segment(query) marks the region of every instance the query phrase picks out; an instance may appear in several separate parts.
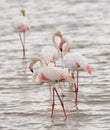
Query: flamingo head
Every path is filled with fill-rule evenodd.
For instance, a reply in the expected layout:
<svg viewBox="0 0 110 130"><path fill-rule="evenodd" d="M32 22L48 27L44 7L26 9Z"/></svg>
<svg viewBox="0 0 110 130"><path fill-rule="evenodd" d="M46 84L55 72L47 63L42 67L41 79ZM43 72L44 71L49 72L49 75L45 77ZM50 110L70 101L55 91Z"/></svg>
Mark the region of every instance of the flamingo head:
<svg viewBox="0 0 110 130"><path fill-rule="evenodd" d="M63 46L66 42L66 39L62 38L60 44L59 43L59 48L62 53L63 50Z"/></svg>
<svg viewBox="0 0 110 130"><path fill-rule="evenodd" d="M24 16L25 16L25 10L23 8L21 11L21 15Z"/></svg>
<svg viewBox="0 0 110 130"><path fill-rule="evenodd" d="M57 36L62 37L62 33L60 31L56 31L55 34Z"/></svg>
<svg viewBox="0 0 110 130"><path fill-rule="evenodd" d="M33 73L34 72L33 69L33 65L41 59L37 56L33 58L29 66L30 71Z"/></svg>

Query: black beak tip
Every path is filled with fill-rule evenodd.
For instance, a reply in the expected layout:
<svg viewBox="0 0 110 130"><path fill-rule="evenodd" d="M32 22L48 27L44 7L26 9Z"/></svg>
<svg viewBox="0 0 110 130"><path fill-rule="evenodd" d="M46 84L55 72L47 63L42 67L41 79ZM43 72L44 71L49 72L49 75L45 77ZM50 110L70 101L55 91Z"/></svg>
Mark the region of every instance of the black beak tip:
<svg viewBox="0 0 110 130"><path fill-rule="evenodd" d="M34 72L32 68L31 70L32 74Z"/></svg>
<svg viewBox="0 0 110 130"><path fill-rule="evenodd" d="M60 48L61 53L62 52L62 48Z"/></svg>

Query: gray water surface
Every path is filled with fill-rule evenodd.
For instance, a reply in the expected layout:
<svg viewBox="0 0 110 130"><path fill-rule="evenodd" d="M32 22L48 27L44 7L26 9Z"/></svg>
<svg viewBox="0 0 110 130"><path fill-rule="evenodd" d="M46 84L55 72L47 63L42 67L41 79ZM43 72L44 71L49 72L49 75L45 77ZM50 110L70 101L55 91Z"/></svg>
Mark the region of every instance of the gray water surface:
<svg viewBox="0 0 110 130"><path fill-rule="evenodd" d="M108 0L42 0L21 0L17 1L9 0L0 0L0 66L1 70L0 79L0 130L67 130L110 130L110 1ZM17 32L14 31L11 25L11 21L15 16L19 15L19 11L23 8L27 9L26 10L27 16L29 19L31 26L31 30L26 35L26 53L28 64L29 65L31 58L36 55L40 55L40 50L43 46L52 44L52 35L55 30L60 30L65 36L70 37L73 47L71 51L80 53L87 57L92 67L93 73L90 75L84 71L80 73L79 92L79 104L78 102L79 112L75 111L74 104L74 93L70 92L68 84L63 89L65 96L63 99L67 113L68 117L65 122L64 117L59 101L56 97L55 109L53 122L50 117L51 111L51 105L48 85L37 86L32 83L32 74L28 69L24 72L22 61L22 51L21 46Z"/></svg>

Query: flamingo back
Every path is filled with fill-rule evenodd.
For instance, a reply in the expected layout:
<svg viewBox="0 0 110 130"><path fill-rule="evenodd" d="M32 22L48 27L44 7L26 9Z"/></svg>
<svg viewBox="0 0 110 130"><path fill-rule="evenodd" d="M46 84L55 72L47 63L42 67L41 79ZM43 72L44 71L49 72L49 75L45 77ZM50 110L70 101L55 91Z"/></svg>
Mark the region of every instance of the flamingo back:
<svg viewBox="0 0 110 130"><path fill-rule="evenodd" d="M77 69L76 65L76 61L75 61L74 57L72 57L71 53L67 53L63 58L64 63L66 68L67 68L71 71L73 72Z"/></svg>
<svg viewBox="0 0 110 130"><path fill-rule="evenodd" d="M71 76L69 72L68 73L68 69L55 67L50 67L47 66L39 68L37 72L37 76L38 76L41 82L54 82L62 80L72 81L73 83L73 79L70 78Z"/></svg>
<svg viewBox="0 0 110 130"><path fill-rule="evenodd" d="M41 54L42 58L46 63L47 64L51 63L50 62L58 60L59 56L58 52L56 48L52 46L47 46L45 47L41 50Z"/></svg>
<svg viewBox="0 0 110 130"><path fill-rule="evenodd" d="M12 21L12 25L16 31L29 31L30 30L30 26L28 20L25 16L19 16L15 17Z"/></svg>
<svg viewBox="0 0 110 130"><path fill-rule="evenodd" d="M87 57L86 59L83 55L81 55L76 53L72 53L72 57L74 58L77 65L77 68L80 69L85 70L89 73L93 72L92 71L92 70L89 64L88 63Z"/></svg>

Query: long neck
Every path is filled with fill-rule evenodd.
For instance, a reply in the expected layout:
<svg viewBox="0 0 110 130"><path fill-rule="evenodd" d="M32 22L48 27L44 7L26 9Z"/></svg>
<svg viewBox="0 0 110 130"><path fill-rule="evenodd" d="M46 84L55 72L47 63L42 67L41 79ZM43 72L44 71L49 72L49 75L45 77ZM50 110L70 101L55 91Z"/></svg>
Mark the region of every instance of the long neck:
<svg viewBox="0 0 110 130"><path fill-rule="evenodd" d="M68 41L63 37L62 40L63 45L63 49L64 55L68 53L69 51L70 53L70 49Z"/></svg>
<svg viewBox="0 0 110 130"><path fill-rule="evenodd" d="M67 43L64 43L67 45L63 51L64 51L64 55L65 55L70 52L70 48L69 50Z"/></svg>
<svg viewBox="0 0 110 130"><path fill-rule="evenodd" d="M53 46L57 49L59 53L60 53L59 49L56 44L58 43L55 42L55 38L56 34L55 33L52 37Z"/></svg>
<svg viewBox="0 0 110 130"><path fill-rule="evenodd" d="M43 66L44 66L43 62L41 58L40 58L38 60L40 63L41 68Z"/></svg>

